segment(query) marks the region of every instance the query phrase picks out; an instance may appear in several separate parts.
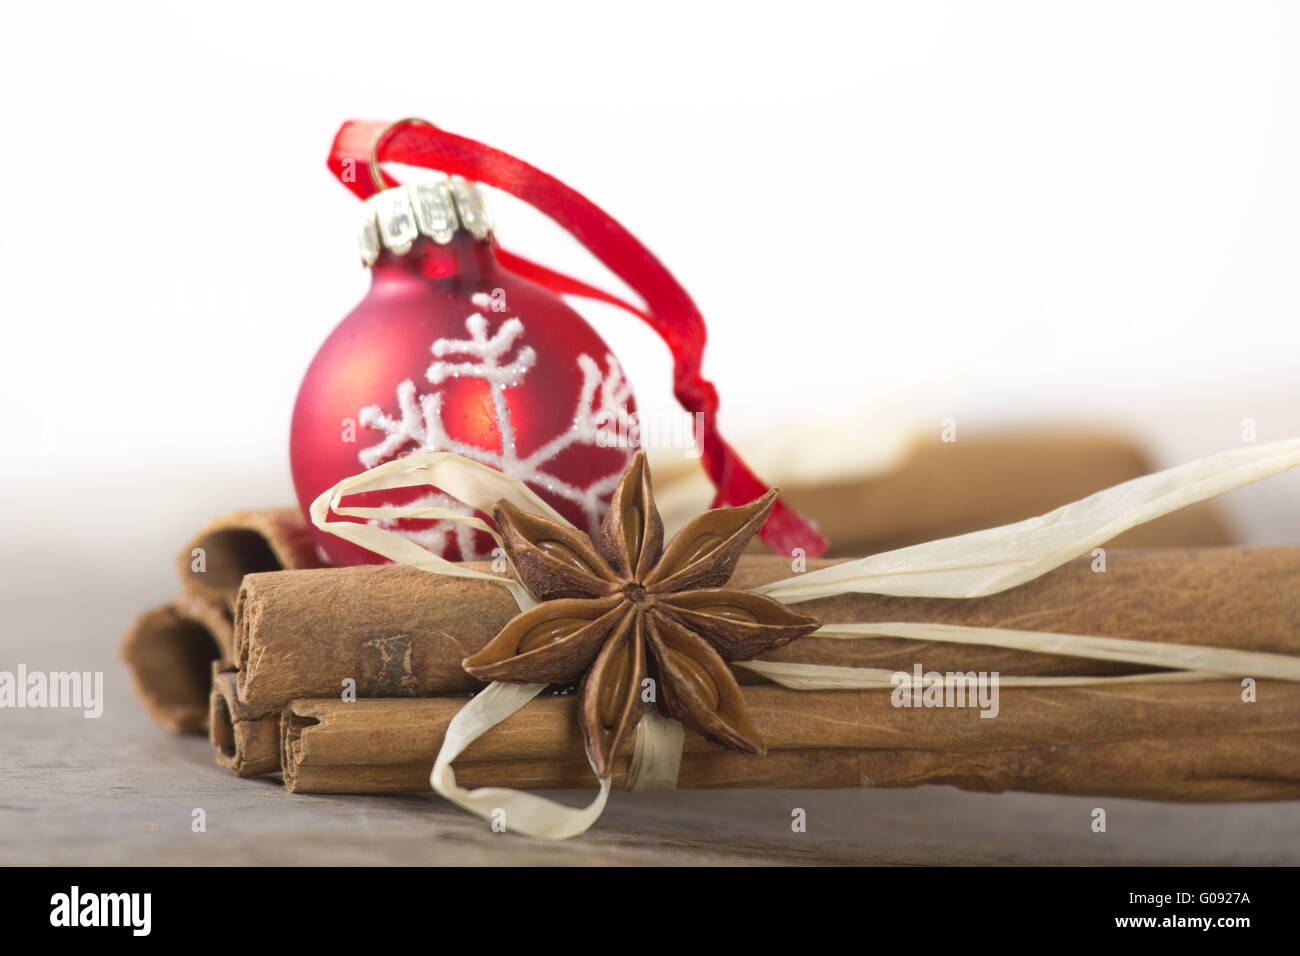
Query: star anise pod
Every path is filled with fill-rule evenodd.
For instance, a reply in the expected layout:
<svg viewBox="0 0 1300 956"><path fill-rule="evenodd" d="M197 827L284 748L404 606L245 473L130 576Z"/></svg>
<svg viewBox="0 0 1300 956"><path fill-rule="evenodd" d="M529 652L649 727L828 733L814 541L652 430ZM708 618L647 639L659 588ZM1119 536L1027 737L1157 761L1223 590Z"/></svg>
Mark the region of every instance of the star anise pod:
<svg viewBox="0 0 1300 956"><path fill-rule="evenodd" d="M662 712L720 745L754 753L764 753L763 743L747 716L740 690L726 662L747 659L815 630L819 622L758 594L725 588L747 543L762 526L776 499L775 490L743 507L711 510L690 521L664 548L662 519L655 505L648 466L640 451L619 483L595 543L577 530L498 502L493 513L518 576L541 603L513 618L482 650L464 660L465 669L479 679L523 683L569 683L583 676L580 691L580 717L588 752L600 777L606 776L619 749L634 732L650 696ZM654 696L644 694L643 681L653 677Z"/></svg>

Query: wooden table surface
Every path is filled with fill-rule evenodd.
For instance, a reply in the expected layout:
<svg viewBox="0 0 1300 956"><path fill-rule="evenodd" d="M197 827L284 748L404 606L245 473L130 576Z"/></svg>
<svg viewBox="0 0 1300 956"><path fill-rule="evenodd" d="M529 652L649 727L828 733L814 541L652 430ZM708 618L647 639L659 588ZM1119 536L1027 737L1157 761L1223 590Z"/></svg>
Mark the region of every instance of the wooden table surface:
<svg viewBox="0 0 1300 956"><path fill-rule="evenodd" d="M366 797L288 794L274 779L242 780L215 765L206 739L176 737L152 725L137 702L116 650L120 634L137 603L126 593L72 597L60 606L31 602L13 607L0 670L104 670L106 704L101 719L84 719L78 711L0 709L0 862L8 864L324 864L814 864L1229 864L1300 863L1300 803L1189 805L1022 794L976 794L941 786L909 790L616 792L598 825L580 838L557 844L492 832L485 822L428 794ZM1091 810L1100 805L1108 811L1107 833L1091 832ZM791 832L791 811L798 806L807 812L807 832ZM190 829L196 807L205 812L206 832ZM575 802L590 800L592 790L560 795Z"/></svg>

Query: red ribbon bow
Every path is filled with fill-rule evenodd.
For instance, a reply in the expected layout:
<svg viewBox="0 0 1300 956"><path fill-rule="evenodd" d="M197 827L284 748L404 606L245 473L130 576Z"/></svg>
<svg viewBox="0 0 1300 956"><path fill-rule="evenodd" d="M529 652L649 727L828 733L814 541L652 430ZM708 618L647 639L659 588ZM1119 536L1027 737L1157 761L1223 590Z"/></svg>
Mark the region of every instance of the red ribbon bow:
<svg viewBox="0 0 1300 956"><path fill-rule="evenodd" d="M649 250L612 217L563 182L502 151L425 124L392 124L376 121L348 121L340 127L329 156L329 169L347 188L364 201L380 189L367 171L372 155L391 162L437 170L502 189L540 210L572 235L644 299L642 309L611 294L497 247L499 262L509 270L560 295L576 295L618 306L647 322L667 344L674 359L674 394L686 411L702 415L697 435L703 464L717 491L712 507L744 505L769 490L718 432L716 418L719 400L715 386L700 374L706 335L705 320L685 290ZM827 543L812 524L779 499L760 536L775 552L789 554L797 548L813 558L825 552Z"/></svg>

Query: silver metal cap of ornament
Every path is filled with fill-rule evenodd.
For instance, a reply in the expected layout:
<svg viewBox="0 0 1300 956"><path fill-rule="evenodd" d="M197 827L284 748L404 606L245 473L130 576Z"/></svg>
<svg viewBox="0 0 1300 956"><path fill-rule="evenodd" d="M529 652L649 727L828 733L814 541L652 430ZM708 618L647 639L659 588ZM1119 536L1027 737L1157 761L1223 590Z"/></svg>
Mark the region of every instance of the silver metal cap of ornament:
<svg viewBox="0 0 1300 956"><path fill-rule="evenodd" d="M491 235L492 227L484 197L476 185L457 176L446 181L413 183L383 190L363 203L359 239L362 260L368 267L376 261L382 248L402 256L406 254L420 235L438 244L448 244L459 230L464 230L480 241Z"/></svg>

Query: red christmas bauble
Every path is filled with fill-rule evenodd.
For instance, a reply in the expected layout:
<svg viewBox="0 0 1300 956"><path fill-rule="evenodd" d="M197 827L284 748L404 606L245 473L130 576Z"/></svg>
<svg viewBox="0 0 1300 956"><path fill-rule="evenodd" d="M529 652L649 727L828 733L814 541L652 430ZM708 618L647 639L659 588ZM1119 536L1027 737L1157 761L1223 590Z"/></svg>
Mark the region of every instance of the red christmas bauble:
<svg viewBox="0 0 1300 956"><path fill-rule="evenodd" d="M556 295L505 270L497 261L476 190L461 183L391 189L367 202L369 219L363 227L363 257L373 260L370 292L323 343L302 380L293 415L290 454L295 491L304 514L320 494L343 479L394 458L425 451L452 451L521 479L580 529L594 531L633 449L610 442L610 425L636 408L617 360L597 333ZM466 560L488 556L491 539L451 522L400 522L391 526L446 558ZM379 562L380 557L317 529L317 544L338 565ZM428 495L379 492L349 498L349 504L406 504L417 499L454 507L455 503L432 489ZM431 195L442 207L419 207Z"/></svg>

